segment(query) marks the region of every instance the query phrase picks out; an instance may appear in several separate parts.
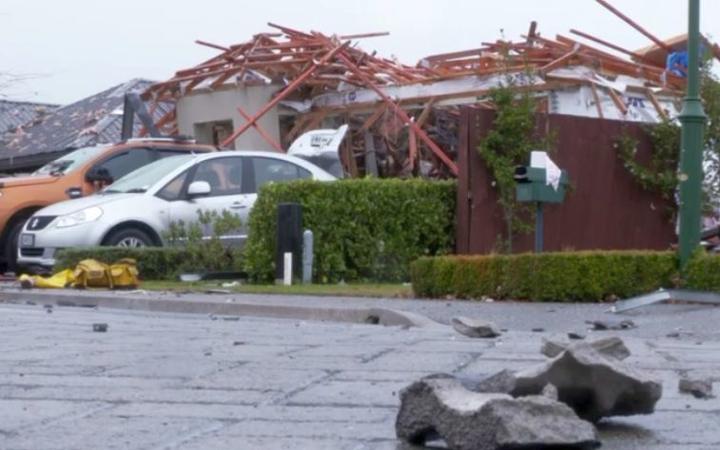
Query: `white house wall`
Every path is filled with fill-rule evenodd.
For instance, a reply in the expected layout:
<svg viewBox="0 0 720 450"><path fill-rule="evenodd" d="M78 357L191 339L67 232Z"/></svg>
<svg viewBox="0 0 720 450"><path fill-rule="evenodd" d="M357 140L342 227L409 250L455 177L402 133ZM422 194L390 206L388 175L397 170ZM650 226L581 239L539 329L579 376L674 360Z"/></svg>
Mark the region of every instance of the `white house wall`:
<svg viewBox="0 0 720 450"><path fill-rule="evenodd" d="M180 98L177 103L177 121L180 134L193 136L195 131L195 125L204 123L231 120L235 130L247 122L236 109L241 106L247 114L252 116L264 106L280 87L272 85L260 86L253 86L241 86L215 91L197 91ZM242 150L275 150L254 128L250 128L236 139L234 148ZM279 120L277 108L273 108L257 122L271 137L280 142L279 129ZM196 136L199 140L204 137Z"/></svg>

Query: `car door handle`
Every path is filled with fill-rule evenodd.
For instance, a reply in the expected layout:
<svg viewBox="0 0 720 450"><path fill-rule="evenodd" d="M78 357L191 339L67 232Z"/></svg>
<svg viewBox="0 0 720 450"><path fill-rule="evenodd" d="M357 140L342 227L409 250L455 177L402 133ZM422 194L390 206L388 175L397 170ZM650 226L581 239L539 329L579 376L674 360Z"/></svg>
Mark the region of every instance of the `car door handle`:
<svg viewBox="0 0 720 450"><path fill-rule="evenodd" d="M230 205L231 210L232 209L243 209L247 208L247 205L240 202L235 202Z"/></svg>

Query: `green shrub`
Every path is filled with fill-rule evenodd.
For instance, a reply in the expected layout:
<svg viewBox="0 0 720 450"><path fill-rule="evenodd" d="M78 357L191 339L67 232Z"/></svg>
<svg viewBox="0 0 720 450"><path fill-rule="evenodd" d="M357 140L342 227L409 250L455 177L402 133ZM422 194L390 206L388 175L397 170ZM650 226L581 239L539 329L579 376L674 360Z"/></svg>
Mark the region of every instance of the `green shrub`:
<svg viewBox="0 0 720 450"><path fill-rule="evenodd" d="M600 301L612 296L624 298L652 291L662 287L672 287L677 277L677 258L673 252L632 251L588 251L533 254L423 257L411 264L411 278L415 294L422 297L433 297L482 298L545 301ZM720 284L720 275L716 280Z"/></svg>
<svg viewBox="0 0 720 450"><path fill-rule="evenodd" d="M361 280L390 281L407 280L410 262L421 256L444 254L452 251L454 245L455 183L418 180L378 179L369 178L332 182L301 181L265 185L261 190L249 218L249 236L245 249L245 269L254 281L269 282L274 278L277 208L280 202L297 202L303 206L303 227L314 232L314 269L313 278L316 282L353 281Z"/></svg>
<svg viewBox="0 0 720 450"><path fill-rule="evenodd" d="M168 280L177 279L179 274L188 271L197 266L196 254L180 247L157 247L135 248L107 247L87 247L83 248L70 248L61 250L56 257L55 271L63 270L67 268L73 268L83 259L94 259L109 264L123 258L132 258L137 261L140 278L146 280ZM232 250L227 253L227 258L224 262L224 266L217 268L224 271L241 271L242 260L241 255L238 251Z"/></svg>
<svg viewBox="0 0 720 450"><path fill-rule="evenodd" d="M688 263L685 269L683 288L692 290L720 292L720 255L714 254L708 254L701 251L695 253Z"/></svg>

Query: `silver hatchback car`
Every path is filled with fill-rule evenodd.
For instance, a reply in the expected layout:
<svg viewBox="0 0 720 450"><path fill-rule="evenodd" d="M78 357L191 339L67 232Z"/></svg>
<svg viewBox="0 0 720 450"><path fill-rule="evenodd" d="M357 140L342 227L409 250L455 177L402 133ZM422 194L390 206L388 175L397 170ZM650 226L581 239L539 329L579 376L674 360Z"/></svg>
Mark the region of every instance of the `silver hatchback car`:
<svg viewBox="0 0 720 450"><path fill-rule="evenodd" d="M257 196L258 188L266 183L303 179L331 181L337 178L303 159L279 153L244 151L225 151L206 154L174 156L159 160L127 175L97 194L83 198L57 203L36 212L26 223L18 241L18 263L24 266L50 267L54 264L56 251L61 248L103 245L135 247L163 245L163 233L175 222L191 223L198 220L198 210L220 212L227 210L239 216L244 225ZM224 236L220 238L244 239L248 230L244 226L233 236Z"/></svg>

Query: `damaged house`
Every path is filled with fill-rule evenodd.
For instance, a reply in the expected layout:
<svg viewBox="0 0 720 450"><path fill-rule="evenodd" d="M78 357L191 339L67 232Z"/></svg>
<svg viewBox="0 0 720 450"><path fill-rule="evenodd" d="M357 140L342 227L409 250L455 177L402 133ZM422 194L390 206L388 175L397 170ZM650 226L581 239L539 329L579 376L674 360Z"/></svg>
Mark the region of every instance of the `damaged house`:
<svg viewBox="0 0 720 450"><path fill-rule="evenodd" d="M249 41L228 47L197 41L220 51L219 55L194 67L178 71L173 78L152 86L142 95L147 102L177 101L177 107L157 122L165 132L196 136L199 141L240 149L247 148L283 151L304 130L349 124L351 133L342 155L346 170L352 177L365 174L396 175L457 176L457 164L458 128L459 107L492 108L486 96L492 88L509 84L533 92L539 102L539 112L633 122L653 123L677 114L684 84L684 77L666 69L664 62L658 63L652 48L642 53L628 52L629 60L562 35L550 40L537 33L535 23L520 42L496 41L482 44L480 48L425 57L413 67L360 49L355 40L386 35L382 33L333 37L315 32L304 32L272 24L278 32L258 34ZM605 42L584 33L572 30L585 39Z"/></svg>
<svg viewBox="0 0 720 450"><path fill-rule="evenodd" d="M682 58L687 42L683 36L662 42L623 16L624 20L650 38L654 45L633 52L577 29L551 38L541 35L535 22L518 41L482 42L478 48L427 56L412 66L361 49L356 41L388 34L330 35L269 24L274 31L253 36L249 41L229 47L197 41L218 51L218 55L193 67L178 71L171 79L151 86L141 95L151 109L161 102L176 102L177 106L155 122L163 133L192 135L202 142L229 148L285 151L297 136L308 130L349 125L340 153L345 172L351 176L420 176L436 178L458 178L457 251L463 253L485 253L497 248L497 239L504 231L495 185L476 149L481 139L492 127L495 106L488 95L501 85L532 95L537 106L538 125L559 134L553 159L569 173L573 192L563 205L547 208L547 250L584 249L668 248L675 240L674 225L666 213L671 206L657 194L642 189L617 156L615 140L625 132L639 139L638 159L648 159L653 149L642 126L674 119L679 114L686 81ZM717 58L719 47L704 40L705 49ZM516 249L529 250L529 240L519 239Z"/></svg>
<svg viewBox="0 0 720 450"><path fill-rule="evenodd" d="M16 102L4 102L0 104L0 122L11 124L0 143L0 172L6 174L31 172L49 162L75 149L120 141L125 94L142 92L154 82L148 80L134 79L73 103L64 106L31 104ZM173 106L165 103L159 103L152 112L159 118ZM141 126L137 125L135 131L136 136L141 132Z"/></svg>

